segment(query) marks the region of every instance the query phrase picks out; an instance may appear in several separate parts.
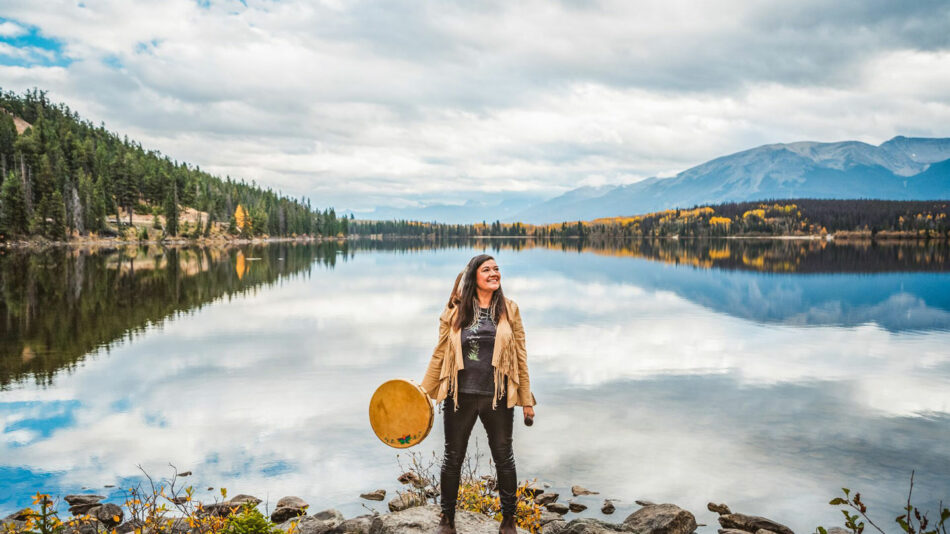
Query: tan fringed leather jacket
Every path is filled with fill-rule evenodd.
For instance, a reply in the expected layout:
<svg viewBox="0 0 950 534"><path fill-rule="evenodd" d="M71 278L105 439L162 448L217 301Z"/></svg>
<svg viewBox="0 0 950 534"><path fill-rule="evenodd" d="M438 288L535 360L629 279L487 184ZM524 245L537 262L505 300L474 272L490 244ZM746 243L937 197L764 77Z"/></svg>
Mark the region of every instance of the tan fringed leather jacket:
<svg viewBox="0 0 950 534"><path fill-rule="evenodd" d="M499 387L506 379L508 395L507 407L522 406L534 406L536 403L530 387L524 331L518 306L514 301L506 298L506 314L496 326L496 330L492 362L495 372L495 393L493 397L493 409L498 401L504 394L504 389ZM444 309L440 317L439 339L421 384L426 393L437 402L443 401L451 390L457 405L458 371L464 368L461 343L461 331L451 328L459 309L456 307Z"/></svg>

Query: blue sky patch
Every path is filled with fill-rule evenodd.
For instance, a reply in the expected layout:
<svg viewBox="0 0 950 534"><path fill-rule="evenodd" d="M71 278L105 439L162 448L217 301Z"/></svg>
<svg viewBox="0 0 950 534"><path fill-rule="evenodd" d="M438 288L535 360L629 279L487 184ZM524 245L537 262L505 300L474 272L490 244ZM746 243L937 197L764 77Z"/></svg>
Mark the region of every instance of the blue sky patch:
<svg viewBox="0 0 950 534"><path fill-rule="evenodd" d="M3 403L0 407L0 413L9 411L13 412L42 406L42 416L21 419L5 426L0 430L4 433L13 432L19 430L27 430L37 435L37 439L48 438L54 431L71 426L75 423L75 410L80 407L81 402L76 400L62 401L42 402L36 401Z"/></svg>
<svg viewBox="0 0 950 534"><path fill-rule="evenodd" d="M40 66L67 66L73 61L63 54L63 43L58 40L44 36L37 27L21 23L15 20L0 17L0 26L3 30L0 34L0 65L29 67Z"/></svg>

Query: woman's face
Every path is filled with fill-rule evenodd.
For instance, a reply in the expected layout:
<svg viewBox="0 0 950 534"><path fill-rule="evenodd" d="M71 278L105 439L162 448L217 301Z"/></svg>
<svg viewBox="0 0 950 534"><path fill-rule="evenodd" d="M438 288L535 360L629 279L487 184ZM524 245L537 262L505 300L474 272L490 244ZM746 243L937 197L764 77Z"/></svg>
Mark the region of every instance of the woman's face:
<svg viewBox="0 0 950 534"><path fill-rule="evenodd" d="M494 291L500 288L500 270L496 263L492 258L484 262L477 268L476 275L476 283L478 288L484 291Z"/></svg>

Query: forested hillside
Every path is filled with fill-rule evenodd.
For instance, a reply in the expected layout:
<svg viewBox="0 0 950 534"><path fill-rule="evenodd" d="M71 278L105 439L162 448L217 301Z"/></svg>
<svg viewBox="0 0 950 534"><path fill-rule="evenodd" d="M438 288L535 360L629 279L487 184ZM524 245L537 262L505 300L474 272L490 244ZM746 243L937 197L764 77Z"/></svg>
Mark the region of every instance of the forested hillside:
<svg viewBox="0 0 950 534"><path fill-rule="evenodd" d="M353 234L451 237L496 236L571 237L605 237L616 238L649 237L800 236L836 234L842 237L869 237L921 240L950 240L950 201L833 200L821 199L791 199L775 201L728 203L684 209L674 209L627 217L617 217L543 225L495 222L490 224L456 225L402 221L358 221L350 226Z"/></svg>
<svg viewBox="0 0 950 534"><path fill-rule="evenodd" d="M308 199L290 199L275 191L229 178L221 179L187 163L175 161L158 152L83 119L66 105L50 103L44 91L34 89L21 95L0 90L0 240L37 236L59 241L75 235L129 235L154 238L176 236L196 237L223 234L250 236L335 235L347 233L347 219L338 219L333 209L314 210Z"/></svg>

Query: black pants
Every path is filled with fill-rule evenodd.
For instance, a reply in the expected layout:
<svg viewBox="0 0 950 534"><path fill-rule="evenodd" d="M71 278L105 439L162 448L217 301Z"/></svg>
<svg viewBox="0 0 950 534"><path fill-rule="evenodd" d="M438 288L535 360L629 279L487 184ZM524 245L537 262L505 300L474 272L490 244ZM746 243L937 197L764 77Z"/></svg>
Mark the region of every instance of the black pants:
<svg viewBox="0 0 950 534"><path fill-rule="evenodd" d="M477 418L480 419L487 433L490 451L497 470L497 482L503 516L514 516L516 512L516 497L517 479L512 444L514 408L507 408L507 396L497 402L496 408L492 410L492 396L459 393L458 398L459 409L455 411L455 403L451 397L446 398L443 406L445 439L445 450L441 473L441 507L444 514L454 517L462 466L471 432Z"/></svg>

